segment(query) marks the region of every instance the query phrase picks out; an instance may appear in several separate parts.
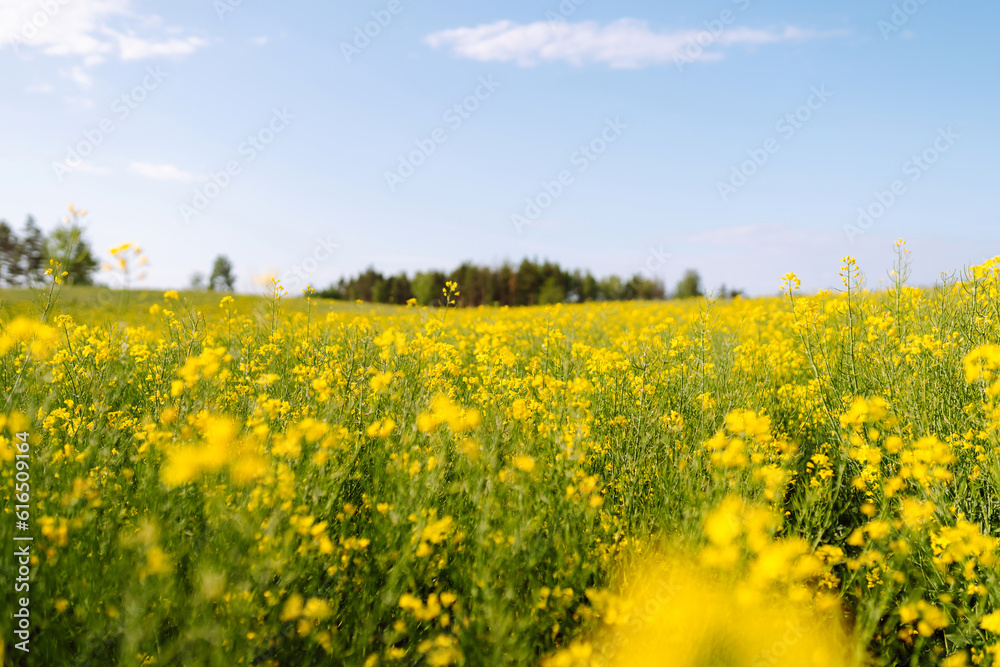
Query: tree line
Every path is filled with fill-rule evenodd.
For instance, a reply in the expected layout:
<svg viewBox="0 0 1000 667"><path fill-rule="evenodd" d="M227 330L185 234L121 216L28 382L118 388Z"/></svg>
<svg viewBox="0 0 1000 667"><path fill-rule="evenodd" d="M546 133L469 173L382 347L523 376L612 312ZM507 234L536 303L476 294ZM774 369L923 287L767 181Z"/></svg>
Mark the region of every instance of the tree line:
<svg viewBox="0 0 1000 667"><path fill-rule="evenodd" d="M593 301L654 300L695 297L704 295L701 278L697 271L689 269L671 294L660 279L649 279L637 273L626 280L614 275L599 279L588 272L563 270L558 263L546 261L542 263L526 259L516 266L506 263L497 268L464 263L450 273L435 271L417 272L411 279L405 272L387 276L371 267L356 276L344 278L318 293L321 297L344 300L358 300L367 302L403 304L414 298L419 305L441 304L446 282L456 282L459 286L459 294L455 299L456 305L466 307L483 305L520 306ZM731 297L740 294L740 290L728 290L723 286L718 296Z"/></svg>
<svg viewBox="0 0 1000 667"><path fill-rule="evenodd" d="M47 234L37 225L33 216L29 215L19 235L6 220L0 219L0 286L11 287L26 287L38 284L43 279L50 260L58 261L66 273L65 280L67 284L89 286L94 285L94 277L101 265L84 234L82 220L87 213L69 206L70 217L66 217L51 233ZM211 273L206 282L203 274L197 274L192 278L191 289L206 289L210 291L233 291L236 279L231 261L223 254L215 258Z"/></svg>
<svg viewBox="0 0 1000 667"><path fill-rule="evenodd" d="M36 223L33 217L29 215L19 235L6 220L0 220L0 285L11 287L28 286L41 282L51 259L60 262L67 274L65 279L68 284L93 285L93 276L99 265L83 235L83 231L74 213L73 221L58 227L50 234L46 234Z"/></svg>
<svg viewBox="0 0 1000 667"><path fill-rule="evenodd" d="M498 267L479 266L468 261L449 273L438 271L419 271L411 278L404 272L387 276L371 267L356 276L344 278L317 293L323 298L393 304L404 304L412 300L421 305L441 305L447 282L457 283L459 291L452 302L464 308L484 305L521 306L594 301L653 300L704 296L701 277L696 270L688 270L670 293L661 280L648 278L638 273L626 279L614 275L598 279L590 272L564 270L558 263L525 259L518 265L505 263ZM0 286L13 287L30 286L42 281L50 260L58 261L67 273L67 284L92 285L100 264L84 235L81 220L87 213L70 207L71 216L49 234L45 233L29 215L19 235L6 220L0 220ZM232 292L236 281L231 261L222 254L215 258L210 275L194 274L190 288ZM727 299L741 294L741 290L728 290L724 285L714 294Z"/></svg>

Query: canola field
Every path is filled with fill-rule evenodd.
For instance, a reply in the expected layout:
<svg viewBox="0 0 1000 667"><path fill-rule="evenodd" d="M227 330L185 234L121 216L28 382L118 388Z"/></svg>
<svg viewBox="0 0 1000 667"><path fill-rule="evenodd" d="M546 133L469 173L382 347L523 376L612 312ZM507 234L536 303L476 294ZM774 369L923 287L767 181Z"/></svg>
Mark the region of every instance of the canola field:
<svg viewBox="0 0 1000 667"><path fill-rule="evenodd" d="M333 304L302 295L259 298L176 292L123 294L114 302L52 283L34 304L22 294L3 295L0 368L5 401L0 456L4 572L27 573L21 593L4 577L2 659L35 665L675 665L681 667L728 665L994 665L1000 652L1000 257L930 290L906 286L907 256L902 247L887 288L866 290L855 261L845 258L840 291L803 295L793 274L783 277L783 297L465 309ZM18 648L21 609L30 609L28 655ZM22 569L12 551L26 544L31 553Z"/></svg>

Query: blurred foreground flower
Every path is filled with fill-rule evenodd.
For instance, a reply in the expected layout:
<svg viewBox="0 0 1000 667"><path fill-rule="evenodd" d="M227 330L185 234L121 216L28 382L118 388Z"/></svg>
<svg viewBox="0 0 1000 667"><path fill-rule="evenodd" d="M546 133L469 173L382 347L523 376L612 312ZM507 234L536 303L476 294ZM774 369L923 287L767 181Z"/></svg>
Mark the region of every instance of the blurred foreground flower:
<svg viewBox="0 0 1000 667"><path fill-rule="evenodd" d="M662 563L654 563L636 571L624 595L617 599L606 593L588 593L605 624L606 632L590 642L578 641L543 661L545 667L609 666L634 667L729 667L843 667L861 665L859 656L852 655L847 635L843 628L839 604L821 599L811 602L795 603L777 596L760 597L739 595L739 584L675 559Z"/></svg>
<svg viewBox="0 0 1000 667"><path fill-rule="evenodd" d="M4 326L0 326L0 355L4 355L22 343L26 344L35 357L46 358L58 342L59 334L57 330L33 319L22 316L18 316Z"/></svg>

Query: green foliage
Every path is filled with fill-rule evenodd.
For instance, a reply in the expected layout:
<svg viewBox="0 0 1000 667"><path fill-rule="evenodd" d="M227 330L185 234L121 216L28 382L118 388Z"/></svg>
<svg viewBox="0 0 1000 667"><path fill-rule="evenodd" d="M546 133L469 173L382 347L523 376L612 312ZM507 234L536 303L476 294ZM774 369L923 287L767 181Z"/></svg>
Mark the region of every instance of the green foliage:
<svg viewBox="0 0 1000 667"><path fill-rule="evenodd" d="M537 302L541 305L560 303L564 301L566 297L565 289L563 285L556 276L550 276L540 288Z"/></svg>
<svg viewBox="0 0 1000 667"><path fill-rule="evenodd" d="M28 216L20 238L5 221L0 221L0 281L9 286L32 285L40 281L44 272L46 263L46 240L44 234L37 225L32 216Z"/></svg>
<svg viewBox="0 0 1000 667"><path fill-rule="evenodd" d="M99 269L99 263L84 235L84 228L80 221L86 212L69 207L72 217L64 219L64 226L58 226L48 237L38 226L32 216L28 216L20 237L6 221L0 220L0 284L12 287L37 285L42 279L50 258L60 262L67 273L66 284L93 285L93 274Z"/></svg>
<svg viewBox="0 0 1000 667"><path fill-rule="evenodd" d="M690 298L703 296L704 293L702 287L700 275L694 270L687 270L682 278L678 283L676 293L676 298Z"/></svg>
<svg viewBox="0 0 1000 667"><path fill-rule="evenodd" d="M218 255L214 262L207 286L209 291L233 291L236 278L233 274L233 267L231 262L225 255Z"/></svg>
<svg viewBox="0 0 1000 667"><path fill-rule="evenodd" d="M440 272L434 271L428 272L418 272L413 281L413 292L415 297L420 305L431 305L436 303L447 281L446 275Z"/></svg>
<svg viewBox="0 0 1000 667"><path fill-rule="evenodd" d="M16 234L6 221L0 221L0 284L15 286L19 284L21 272L21 259L23 248Z"/></svg>
<svg viewBox="0 0 1000 667"><path fill-rule="evenodd" d="M88 243L83 237L83 229L79 226L75 224L65 227L57 227L45 242L47 256L62 264L63 270L67 272L66 283L78 285L93 285L93 276L99 266L98 262L94 256Z"/></svg>
<svg viewBox="0 0 1000 667"><path fill-rule="evenodd" d="M417 272L411 282L405 273L387 277L370 267L356 277L346 278L318 293L325 298L403 304L414 297L419 305L440 305L440 297L446 282L455 281L461 289L455 304L461 307L474 307L482 305L497 305L518 306L617 300L658 300L666 297L662 282L635 275L625 281L615 275L599 280L589 272L583 274L578 270L571 272L562 269L557 263L548 262L540 263L525 258L516 268L506 262L498 268L483 267L467 262L447 274L439 271Z"/></svg>
<svg viewBox="0 0 1000 667"><path fill-rule="evenodd" d="M22 233L22 273L29 285L40 282L47 264L46 247L46 239L45 235L35 222L33 217L29 215Z"/></svg>

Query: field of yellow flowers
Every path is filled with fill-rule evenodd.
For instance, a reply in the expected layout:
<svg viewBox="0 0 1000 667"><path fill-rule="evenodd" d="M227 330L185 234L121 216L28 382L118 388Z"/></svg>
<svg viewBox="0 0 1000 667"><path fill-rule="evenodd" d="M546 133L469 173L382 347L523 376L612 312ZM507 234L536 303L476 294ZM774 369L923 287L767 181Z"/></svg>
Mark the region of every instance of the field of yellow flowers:
<svg viewBox="0 0 1000 667"><path fill-rule="evenodd" d="M284 297L276 284L270 298L136 292L100 302L89 291L52 285L36 305L9 292L1 309L0 376L4 391L0 475L5 493L0 529L6 572L19 571L10 544L31 535L28 592L15 592L14 577L5 577L0 615L9 620L30 599L30 664L45 665L745 665L1000 665L1000 258L929 290L907 287L907 255L902 247L888 289L866 291L854 260L844 259L841 291L803 296L793 273L784 277L783 298L587 304L515 309L383 307ZM0 643L7 660L20 659L19 636L6 629Z"/></svg>

